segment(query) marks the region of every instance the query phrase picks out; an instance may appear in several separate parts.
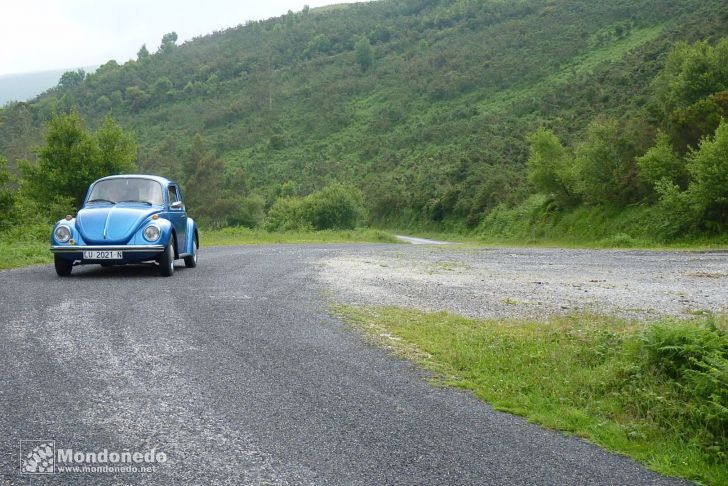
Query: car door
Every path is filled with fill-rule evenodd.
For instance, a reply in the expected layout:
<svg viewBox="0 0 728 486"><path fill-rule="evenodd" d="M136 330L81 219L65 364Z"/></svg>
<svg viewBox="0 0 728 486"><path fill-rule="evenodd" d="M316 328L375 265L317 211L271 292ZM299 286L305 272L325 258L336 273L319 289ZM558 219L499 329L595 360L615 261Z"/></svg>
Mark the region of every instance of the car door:
<svg viewBox="0 0 728 486"><path fill-rule="evenodd" d="M187 217L185 207L181 199L181 194L178 187L174 184L169 184L168 189L169 219L175 230L177 237L177 241L176 241L178 253L186 253L186 247Z"/></svg>

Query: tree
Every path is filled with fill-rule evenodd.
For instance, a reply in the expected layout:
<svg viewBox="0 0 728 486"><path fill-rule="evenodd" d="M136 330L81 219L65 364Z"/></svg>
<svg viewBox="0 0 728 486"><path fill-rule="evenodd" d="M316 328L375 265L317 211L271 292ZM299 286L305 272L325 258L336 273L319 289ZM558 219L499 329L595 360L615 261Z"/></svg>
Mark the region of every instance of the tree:
<svg viewBox="0 0 728 486"><path fill-rule="evenodd" d="M138 86L128 86L125 91L125 97L130 104L132 111L137 112L143 108L147 106L151 98L149 94Z"/></svg>
<svg viewBox="0 0 728 486"><path fill-rule="evenodd" d="M101 95L96 101L96 107L100 113L108 112L111 109L112 105L112 101L106 96L105 95Z"/></svg>
<svg viewBox="0 0 728 486"><path fill-rule="evenodd" d="M131 134L125 133L117 123L108 115L96 133L95 138L97 144L100 152L100 159L98 163L98 170L102 173L111 174L132 171L135 167L135 161L137 157L137 147L134 138Z"/></svg>
<svg viewBox="0 0 728 486"><path fill-rule="evenodd" d="M101 129L94 135L85 129L79 113L74 111L69 114L54 115L47 126L46 145L39 150L37 166L25 162L20 166L24 177L24 188L31 197L40 202L57 199L69 198L76 207L80 207L90 183L101 177L126 172L133 171L136 148L131 136L124 134L121 130L111 119L107 119Z"/></svg>
<svg viewBox="0 0 728 486"><path fill-rule="evenodd" d="M578 198L574 188L573 162L567 155L565 150L554 133L542 127L528 138L531 147L527 165L528 180L542 193L555 196L560 203L567 204Z"/></svg>
<svg viewBox="0 0 728 486"><path fill-rule="evenodd" d="M712 134L720 122L721 117L728 116L728 103L724 94L728 88L728 38L713 47L706 42L698 42L692 45L680 42L669 54L664 67L653 83L657 104L662 113L663 124L680 153L685 153L689 147L696 147L702 137Z"/></svg>
<svg viewBox="0 0 728 486"><path fill-rule="evenodd" d="M639 168L641 177L652 187L661 181L665 180L672 184L676 184L683 189L686 188L688 176L684 162L675 152L669 140L669 136L664 133L660 132L657 137L655 146L651 148L642 156L637 159L637 164Z"/></svg>
<svg viewBox="0 0 728 486"><path fill-rule="evenodd" d="M222 224L232 209L223 196L224 182L224 165L213 150L209 149L202 135L198 134L194 137L192 145L185 158L185 170L186 178L185 191L187 202L197 216L203 220L215 224Z"/></svg>
<svg viewBox="0 0 728 486"><path fill-rule="evenodd" d="M145 44L143 44L137 53L137 60L140 61L149 58L150 54Z"/></svg>
<svg viewBox="0 0 728 486"><path fill-rule="evenodd" d="M616 120L610 119L593 121L587 132L586 140L577 146L575 161L580 192L585 201L595 204L603 204L621 206L638 201L643 191L639 183L639 174L630 140L622 133Z"/></svg>
<svg viewBox="0 0 728 486"><path fill-rule="evenodd" d="M174 50L178 37L176 32L171 32L163 35L160 46L158 52L163 53L168 53Z"/></svg>
<svg viewBox="0 0 728 486"><path fill-rule="evenodd" d="M83 69L77 69L79 70L65 72L61 77L58 83L60 87L65 88L71 88L79 85L85 80L86 74Z"/></svg>
<svg viewBox="0 0 728 486"><path fill-rule="evenodd" d="M153 90L156 100L160 101L165 99L173 95L172 91L174 86L171 80L167 76L162 76L156 80L153 86Z"/></svg>
<svg viewBox="0 0 728 486"><path fill-rule="evenodd" d="M368 38L363 35L355 44L355 52L356 60L360 67L362 71L367 71L371 66L373 62L373 50L370 42Z"/></svg>
<svg viewBox="0 0 728 486"><path fill-rule="evenodd" d="M704 211L707 219L719 225L720 229L725 230L728 226L728 122L722 121L717 129L713 138L707 138L702 141L698 150L689 156L687 167L691 177L691 181L688 191L693 202Z"/></svg>
<svg viewBox="0 0 728 486"><path fill-rule="evenodd" d="M303 55L308 58L313 57L318 54L321 53L327 54L332 48L332 43L328 36L324 34L319 34L314 37L308 42L303 51Z"/></svg>

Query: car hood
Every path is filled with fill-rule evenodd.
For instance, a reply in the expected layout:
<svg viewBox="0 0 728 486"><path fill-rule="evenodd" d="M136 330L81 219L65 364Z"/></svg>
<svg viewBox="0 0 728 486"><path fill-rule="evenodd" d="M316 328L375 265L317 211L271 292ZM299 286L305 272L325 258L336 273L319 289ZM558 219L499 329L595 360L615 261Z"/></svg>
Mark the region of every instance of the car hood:
<svg viewBox="0 0 728 486"><path fill-rule="evenodd" d="M83 208L78 213L76 219L76 226L82 237L87 244L123 244L128 242L143 222L153 214L161 210L156 207L127 206L118 204L113 206Z"/></svg>

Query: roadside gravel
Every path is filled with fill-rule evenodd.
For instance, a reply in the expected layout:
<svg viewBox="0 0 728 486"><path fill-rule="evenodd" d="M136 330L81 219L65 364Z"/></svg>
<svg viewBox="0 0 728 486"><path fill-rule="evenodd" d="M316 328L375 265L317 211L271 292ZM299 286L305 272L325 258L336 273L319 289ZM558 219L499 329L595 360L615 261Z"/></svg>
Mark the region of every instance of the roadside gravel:
<svg viewBox="0 0 728 486"><path fill-rule="evenodd" d="M577 312L605 313L629 318L650 319L666 315L688 317L700 311L728 312L728 252L678 252L554 249L504 249L414 245L338 254L319 260L319 276L340 302L355 304L388 305L435 311L444 310L467 316L489 318L542 318L550 315Z"/></svg>

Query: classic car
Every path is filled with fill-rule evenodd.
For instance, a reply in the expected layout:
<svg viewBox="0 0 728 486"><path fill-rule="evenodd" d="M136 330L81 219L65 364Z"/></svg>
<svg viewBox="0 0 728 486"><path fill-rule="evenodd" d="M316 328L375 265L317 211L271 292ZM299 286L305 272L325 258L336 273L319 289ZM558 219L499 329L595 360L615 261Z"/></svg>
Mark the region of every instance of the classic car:
<svg viewBox="0 0 728 486"><path fill-rule="evenodd" d="M106 266L148 262L157 262L161 276L171 276L174 272L174 261L183 258L186 267L193 268L197 265L199 238L195 221L187 216L179 185L172 181L161 177L145 175L117 175L100 179L91 184L83 205L75 217L68 215L54 226L51 237L51 251L54 255L55 269L58 275L64 277L70 275L75 265L98 264Z"/></svg>

